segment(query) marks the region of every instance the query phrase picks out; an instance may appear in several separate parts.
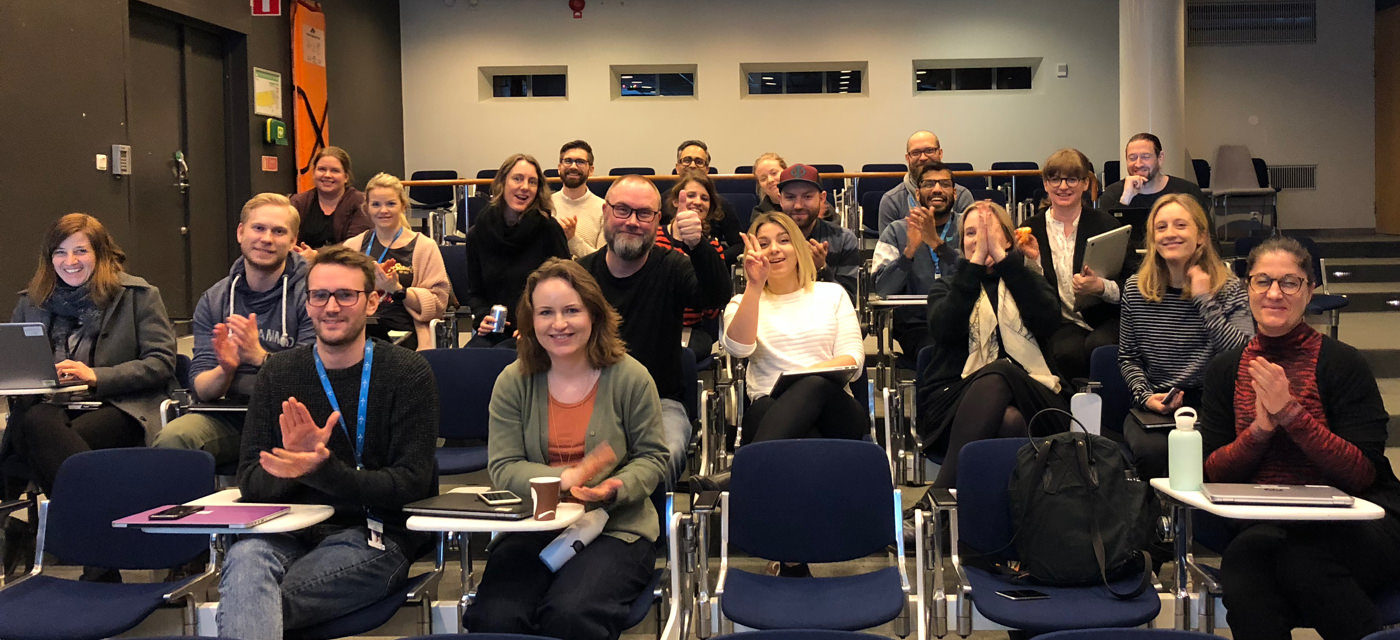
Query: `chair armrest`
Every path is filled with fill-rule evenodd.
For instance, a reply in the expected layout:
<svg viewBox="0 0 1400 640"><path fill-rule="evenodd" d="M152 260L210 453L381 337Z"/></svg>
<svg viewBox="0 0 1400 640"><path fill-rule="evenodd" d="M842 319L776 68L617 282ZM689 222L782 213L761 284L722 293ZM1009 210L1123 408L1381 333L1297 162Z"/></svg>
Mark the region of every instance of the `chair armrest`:
<svg viewBox="0 0 1400 640"><path fill-rule="evenodd" d="M208 590L217 585L218 572L211 566L195 579L176 588L162 595L162 599L169 604L186 598L193 598L197 603L202 602Z"/></svg>
<svg viewBox="0 0 1400 640"><path fill-rule="evenodd" d="M26 508L32 503L28 498L19 498L0 502L0 517L5 516L15 511Z"/></svg>

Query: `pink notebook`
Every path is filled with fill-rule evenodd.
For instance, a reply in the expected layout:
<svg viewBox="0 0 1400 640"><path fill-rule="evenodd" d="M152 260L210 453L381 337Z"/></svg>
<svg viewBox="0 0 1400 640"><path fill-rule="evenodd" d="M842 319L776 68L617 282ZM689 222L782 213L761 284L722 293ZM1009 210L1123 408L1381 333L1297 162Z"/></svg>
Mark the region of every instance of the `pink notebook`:
<svg viewBox="0 0 1400 640"><path fill-rule="evenodd" d="M176 505L165 505L114 521L113 527L226 527L232 529L246 529L268 521L290 512L290 507L285 505L204 505L199 512L176 519L150 519L151 515Z"/></svg>

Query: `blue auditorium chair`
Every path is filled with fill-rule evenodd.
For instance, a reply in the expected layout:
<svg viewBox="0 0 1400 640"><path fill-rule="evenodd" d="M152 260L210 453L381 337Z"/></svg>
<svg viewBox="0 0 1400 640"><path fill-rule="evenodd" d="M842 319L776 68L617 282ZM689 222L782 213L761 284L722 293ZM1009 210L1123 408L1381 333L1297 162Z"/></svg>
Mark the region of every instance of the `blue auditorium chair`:
<svg viewBox="0 0 1400 640"><path fill-rule="evenodd" d="M427 360L437 382L440 408L439 436L448 440L479 440L480 444L469 446L446 445L435 450L440 474L447 475L475 472L487 467L488 409L496 378L509 365L516 360L516 351L505 349L467 349L433 349L418 352Z"/></svg>
<svg viewBox="0 0 1400 640"><path fill-rule="evenodd" d="M1212 639L1219 640L1219 636L1200 632L1166 629L1134 628L1101 628L1097 629L1078 629L1058 631L1036 636L1036 640L1205 640Z"/></svg>

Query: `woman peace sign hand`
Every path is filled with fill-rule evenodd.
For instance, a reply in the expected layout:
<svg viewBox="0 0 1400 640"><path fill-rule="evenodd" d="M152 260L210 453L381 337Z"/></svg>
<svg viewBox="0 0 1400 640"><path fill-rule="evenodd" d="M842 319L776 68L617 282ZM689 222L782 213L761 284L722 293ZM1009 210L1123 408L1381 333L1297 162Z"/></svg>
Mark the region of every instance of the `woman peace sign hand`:
<svg viewBox="0 0 1400 640"><path fill-rule="evenodd" d="M745 250L743 256L743 266L748 285L761 288L765 285L769 272L769 265L766 253L760 246L758 240L750 233L741 233L741 238L744 242Z"/></svg>

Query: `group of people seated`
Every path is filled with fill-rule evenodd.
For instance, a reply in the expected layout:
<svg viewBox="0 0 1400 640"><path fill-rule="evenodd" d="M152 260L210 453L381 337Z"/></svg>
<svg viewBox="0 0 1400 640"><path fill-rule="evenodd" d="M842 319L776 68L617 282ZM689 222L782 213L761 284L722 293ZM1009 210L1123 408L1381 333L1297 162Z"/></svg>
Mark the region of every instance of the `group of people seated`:
<svg viewBox="0 0 1400 640"><path fill-rule="evenodd" d="M876 293L926 295L927 310L897 317L896 336L905 351L931 350L918 387L918 429L924 453L943 462L934 485L952 486L960 447L979 438L1026 436L1029 418L1045 407L1067 408L1072 379L1087 376L1091 350L1115 343L1135 407L1160 413L1198 405L1211 480L1332 484L1384 506L1388 516L1368 523L1244 526L1222 555L1229 623L1237 637L1284 638L1290 626L1314 626L1329 638L1354 638L1378 625L1368 594L1400 574L1400 487L1383 453L1388 418L1371 372L1355 350L1313 330L1302 320L1315 280L1308 254L1292 239L1268 239L1247 257L1247 278L1236 278L1219 257L1199 189L1160 172L1163 150L1152 134L1135 135L1124 150L1130 175L1091 205L1092 164L1074 148L1054 152L1043 168L1045 208L1018 230L1005 208L955 184L936 135L920 131L907 140L908 176L883 196L873 270ZM527 496L531 477L558 477L566 497L608 514L603 534L556 572L536 559L552 534L512 534L495 541L467 629L611 639L648 579L660 523L649 496L685 475L693 420L684 407L684 361L710 356L714 345L748 362L742 442L807 437L862 438L869 418L846 384L863 376L865 351L854 298L862 260L855 234L826 218L830 208L818 171L768 152L753 163L759 202L745 231L708 176L709 147L689 139L677 148L677 178L666 194L641 175L618 178L601 198L586 189L595 158L586 141L570 141L559 150L560 190L552 194L539 161L522 153L506 158L492 183L490 204L467 232L466 305L478 319L468 347L513 348L518 358L496 380L489 411L488 468L493 486ZM175 381L175 336L157 288L123 270L124 253L96 217L74 212L45 232L35 273L12 318L45 325L60 381L88 387L79 393L13 400L0 454L26 462L33 477L6 483L7 498L29 480L48 492L62 460L86 449L151 446L206 450L221 464L235 464L244 500L330 504L336 515L320 525L292 534L244 536L228 550L220 582L219 634L239 638L280 638L283 631L335 618L383 598L401 583L428 540L406 529L402 505L435 494L438 400L428 363L411 350L435 346L426 325L448 308L450 288L438 247L406 222L407 194L398 178L379 173L356 191L345 151L329 146L315 158L315 188L291 197L258 193L242 208L236 236L242 254L196 306L190 380ZM1149 207L1142 257L1130 246L1116 278L1105 278L1085 265L1086 239L1123 224L1109 212L1120 207ZM1165 474L1165 436L1130 420L1118 430L1144 477ZM189 413L160 428L159 403L186 382L196 401L247 404L247 413ZM13 518L5 524L7 573L34 532ZM806 376L778 386L780 374L846 366L847 377ZM85 580L121 580L113 571L87 570ZM1068 428L1050 420L1035 425L1037 434ZM730 266L743 271L742 291L735 291Z"/></svg>

